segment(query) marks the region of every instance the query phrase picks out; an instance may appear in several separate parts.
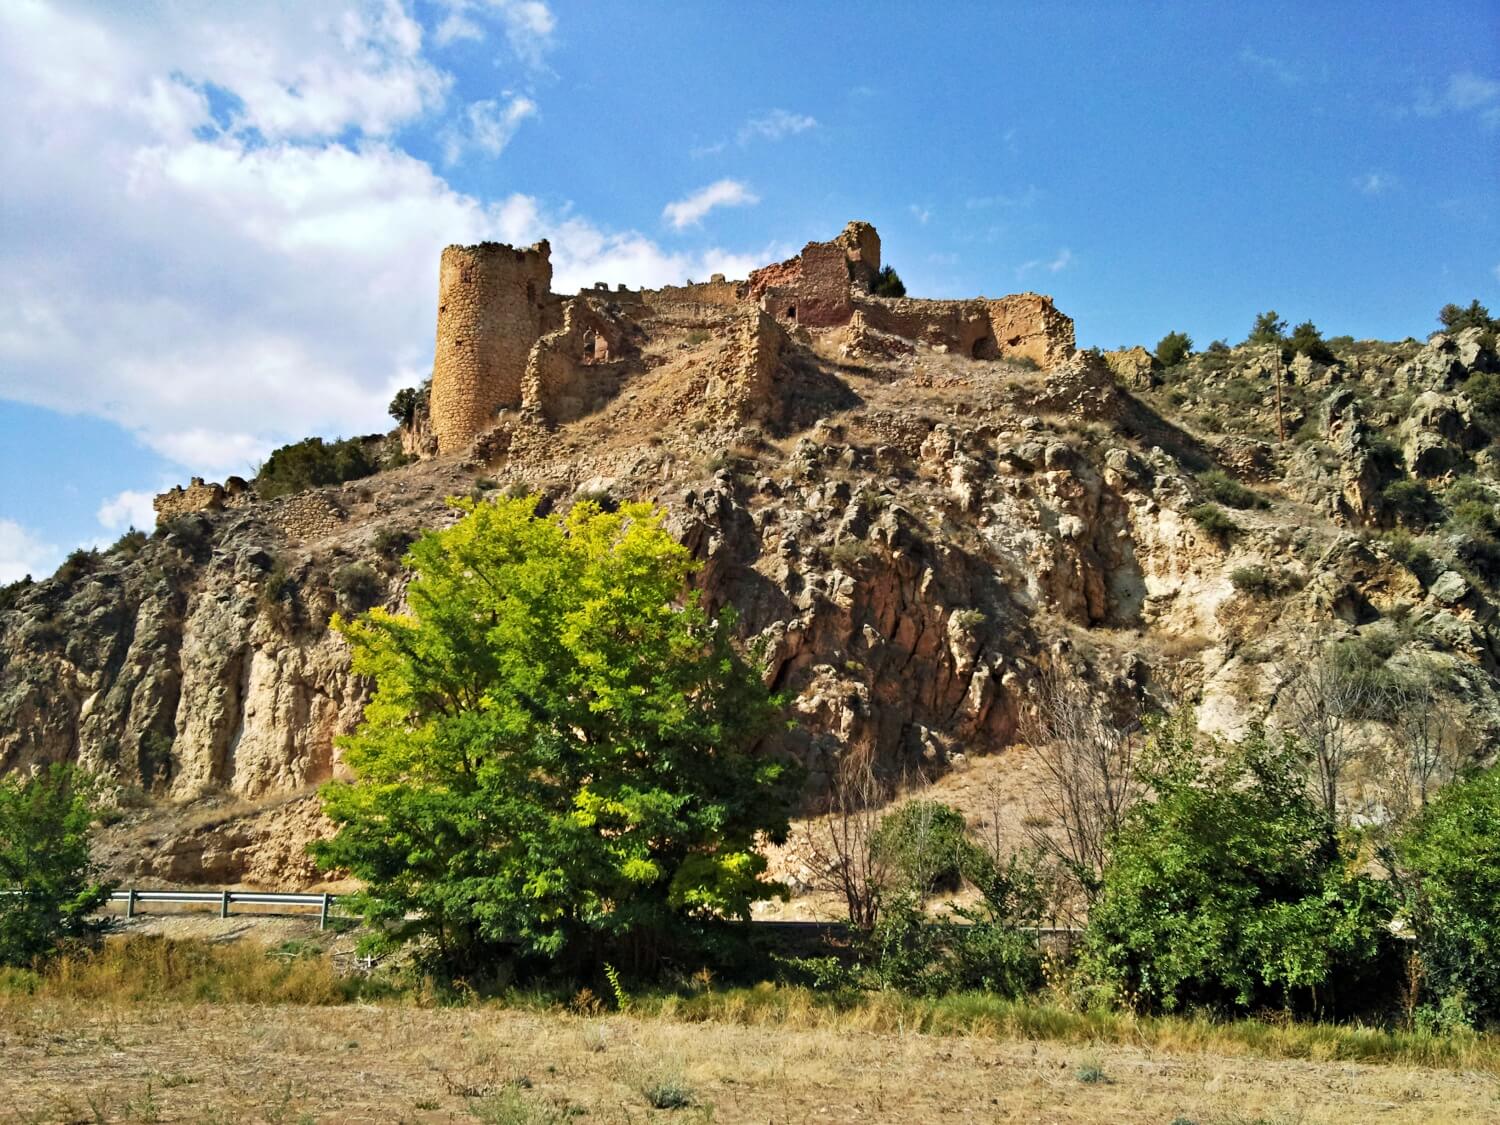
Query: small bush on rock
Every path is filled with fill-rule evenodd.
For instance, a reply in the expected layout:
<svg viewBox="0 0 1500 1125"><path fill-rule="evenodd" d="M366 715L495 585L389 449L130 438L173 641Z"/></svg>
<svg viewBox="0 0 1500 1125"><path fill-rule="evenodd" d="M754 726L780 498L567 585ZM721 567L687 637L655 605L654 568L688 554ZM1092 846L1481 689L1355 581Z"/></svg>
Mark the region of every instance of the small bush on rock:
<svg viewBox="0 0 1500 1125"><path fill-rule="evenodd" d="M1211 500L1240 510L1269 507L1268 502L1254 491L1221 470L1215 469L1204 473L1198 478Z"/></svg>
<svg viewBox="0 0 1500 1125"><path fill-rule="evenodd" d="M1228 538L1241 530L1238 524L1218 506L1206 503L1195 506L1188 511L1187 515L1207 533L1222 540Z"/></svg>
<svg viewBox="0 0 1500 1125"><path fill-rule="evenodd" d="M1174 367L1186 360L1191 353L1193 345L1191 337L1185 333L1173 331L1164 336L1158 343L1155 350L1155 358L1165 368Z"/></svg>

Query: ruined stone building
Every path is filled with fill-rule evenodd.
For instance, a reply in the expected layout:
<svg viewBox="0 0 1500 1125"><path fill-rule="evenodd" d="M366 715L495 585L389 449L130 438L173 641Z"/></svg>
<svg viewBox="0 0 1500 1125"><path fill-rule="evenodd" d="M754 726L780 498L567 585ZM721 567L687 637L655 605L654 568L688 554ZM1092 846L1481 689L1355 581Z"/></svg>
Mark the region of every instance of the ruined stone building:
<svg viewBox="0 0 1500 1125"><path fill-rule="evenodd" d="M564 423L596 409L617 391L642 337L665 325L690 332L708 309L733 345L734 369L716 372L705 393L727 394L736 385L752 398L789 332L809 338L837 331L893 337L981 359L1024 359L1048 367L1074 353L1074 324L1045 296L1033 293L955 301L879 297L870 290L881 268L879 235L871 224L851 221L835 240L809 243L797 257L754 271L746 282L727 281L719 274L707 283L635 291L598 284L569 298L551 292L550 246L544 241L523 250L498 243L447 247L441 255L436 343L431 394L432 427L439 453L461 452L495 423L497 413L513 409L542 423Z"/></svg>

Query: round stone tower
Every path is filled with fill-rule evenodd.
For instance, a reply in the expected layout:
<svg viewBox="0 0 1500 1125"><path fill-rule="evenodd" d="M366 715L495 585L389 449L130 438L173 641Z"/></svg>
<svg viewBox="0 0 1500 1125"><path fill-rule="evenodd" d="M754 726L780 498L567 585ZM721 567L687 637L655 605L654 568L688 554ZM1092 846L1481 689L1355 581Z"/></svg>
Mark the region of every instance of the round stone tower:
<svg viewBox="0 0 1500 1125"><path fill-rule="evenodd" d="M430 405L433 429L440 453L460 452L491 425L498 410L520 406L522 382L530 350L543 331L551 284L550 245L545 240L525 250L490 242L469 246L448 245L441 255L437 328Z"/></svg>

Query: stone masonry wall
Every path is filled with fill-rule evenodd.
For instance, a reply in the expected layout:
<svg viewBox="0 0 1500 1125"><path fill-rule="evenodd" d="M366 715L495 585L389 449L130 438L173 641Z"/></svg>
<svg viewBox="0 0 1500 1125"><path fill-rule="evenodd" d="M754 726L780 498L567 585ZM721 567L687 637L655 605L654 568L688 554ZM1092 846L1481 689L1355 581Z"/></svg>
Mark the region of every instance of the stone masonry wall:
<svg viewBox="0 0 1500 1125"><path fill-rule="evenodd" d="M795 316L797 323L810 327L830 327L846 324L853 310L850 292L849 264L845 249L837 243L808 243L801 255L802 266Z"/></svg>
<svg viewBox="0 0 1500 1125"><path fill-rule="evenodd" d="M1056 309L1050 296L1028 292L1011 295L987 302L992 329L1001 358L1029 358L1042 367L1049 367L1073 355L1076 349L1073 320Z"/></svg>
<svg viewBox="0 0 1500 1125"><path fill-rule="evenodd" d="M551 295L550 246L544 241L524 250L494 243L446 247L441 257L437 330L431 398L433 428L442 454L461 450L491 424L497 410L521 406L521 385L532 346L548 327L548 312L557 304Z"/></svg>
<svg viewBox="0 0 1500 1125"><path fill-rule="evenodd" d="M562 327L539 338L531 350L522 386L522 411L529 417L555 424L573 420L595 409L615 388L615 371L606 365L610 359L618 359L628 347L625 327L608 315L608 308L593 308L586 297L579 297L565 303Z"/></svg>
<svg viewBox="0 0 1500 1125"><path fill-rule="evenodd" d="M216 483L205 483L202 477L193 477L188 487L177 486L154 497L153 504L158 526L177 516L193 512L241 506L254 497L247 482L237 476L230 476L223 485Z"/></svg>
<svg viewBox="0 0 1500 1125"><path fill-rule="evenodd" d="M844 250L852 279L868 289L881 270L881 245L878 233L871 223L852 220L834 242Z"/></svg>

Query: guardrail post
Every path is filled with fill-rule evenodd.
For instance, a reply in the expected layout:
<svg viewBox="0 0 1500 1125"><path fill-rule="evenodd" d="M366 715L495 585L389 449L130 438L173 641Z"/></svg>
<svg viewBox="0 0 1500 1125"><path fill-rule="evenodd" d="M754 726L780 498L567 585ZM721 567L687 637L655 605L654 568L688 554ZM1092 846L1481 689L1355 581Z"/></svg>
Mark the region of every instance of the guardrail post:
<svg viewBox="0 0 1500 1125"><path fill-rule="evenodd" d="M322 897L320 916L320 931L326 930L329 918L330 910L331 895L325 892Z"/></svg>
<svg viewBox="0 0 1500 1125"><path fill-rule="evenodd" d="M226 919L229 917L230 897L230 891L224 890L221 895L220 912L221 919Z"/></svg>
<svg viewBox="0 0 1500 1125"><path fill-rule="evenodd" d="M133 919L135 914L136 892L133 887L127 892L126 911L126 919Z"/></svg>

